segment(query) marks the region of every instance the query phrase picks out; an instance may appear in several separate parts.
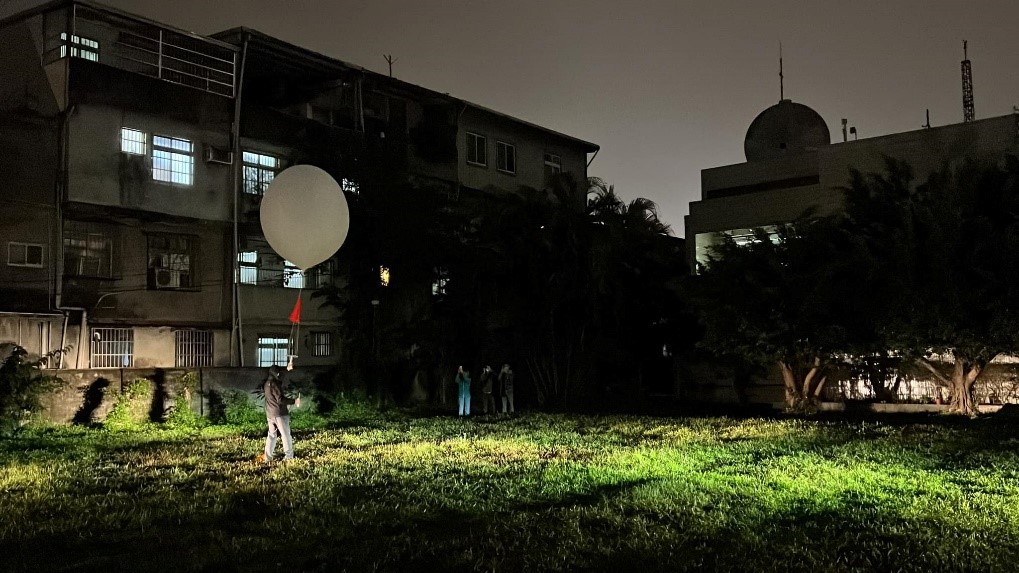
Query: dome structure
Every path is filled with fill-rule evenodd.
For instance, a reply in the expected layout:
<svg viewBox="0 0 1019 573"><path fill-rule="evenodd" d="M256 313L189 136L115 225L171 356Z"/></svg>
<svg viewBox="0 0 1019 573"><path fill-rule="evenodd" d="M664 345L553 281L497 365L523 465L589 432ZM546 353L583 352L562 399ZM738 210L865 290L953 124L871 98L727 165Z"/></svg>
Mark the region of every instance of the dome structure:
<svg viewBox="0 0 1019 573"><path fill-rule="evenodd" d="M768 108L759 114L753 121L747 131L744 146L747 161L758 161L780 157L786 154L816 149L831 144L830 134L827 124L819 114L808 106L783 99L779 103Z"/></svg>

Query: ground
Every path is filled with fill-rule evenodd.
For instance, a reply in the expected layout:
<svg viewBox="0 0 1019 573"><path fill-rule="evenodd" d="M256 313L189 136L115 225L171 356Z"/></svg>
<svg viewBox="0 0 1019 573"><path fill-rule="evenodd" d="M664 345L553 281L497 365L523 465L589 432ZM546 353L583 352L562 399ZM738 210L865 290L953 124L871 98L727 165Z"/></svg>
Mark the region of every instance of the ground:
<svg viewBox="0 0 1019 573"><path fill-rule="evenodd" d="M534 414L461 419L396 412L360 413L295 418L296 461L266 465L253 462L262 445L262 430L256 422L191 429L152 427L126 431L79 428L40 428L0 442L0 539L5 567L12 571L461 571L584 570L627 571L1010 571L1019 560L1019 484L1018 423L1003 416L960 420L933 417L881 421L781 418L571 416Z"/></svg>

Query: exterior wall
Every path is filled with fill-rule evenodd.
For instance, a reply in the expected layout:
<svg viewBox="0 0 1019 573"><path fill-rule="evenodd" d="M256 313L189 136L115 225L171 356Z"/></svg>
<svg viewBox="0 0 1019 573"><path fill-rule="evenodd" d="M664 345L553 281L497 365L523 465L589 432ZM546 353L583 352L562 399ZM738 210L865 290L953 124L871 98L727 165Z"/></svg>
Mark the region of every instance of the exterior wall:
<svg viewBox="0 0 1019 573"><path fill-rule="evenodd" d="M229 132L225 130L212 130L170 117L95 104L78 105L70 121L69 140L69 183L67 199L74 202L135 208L147 211L206 220L232 221L231 166L204 162L202 145L207 144L222 148L229 146ZM194 178L192 186L157 182L152 178L151 141L153 134L189 139L194 147ZM137 129L148 134L147 156L132 155L121 152L121 127Z"/></svg>
<svg viewBox="0 0 1019 573"><path fill-rule="evenodd" d="M514 190L525 187L541 189L546 186L544 171L544 153L553 153L561 156L563 172L572 174L577 181L584 181L587 177L586 165L588 157L583 149L563 138L558 138L526 125L512 122L497 115L467 106L462 114L458 125L457 138L459 182L465 186L476 189L494 187L505 190ZM482 167L467 163L467 148L466 143L467 131L487 137L487 166ZM516 174L509 174L496 169L496 144L497 140L516 146Z"/></svg>
<svg viewBox="0 0 1019 573"><path fill-rule="evenodd" d="M62 326L62 317L58 315L30 314L19 315L0 312L0 349L6 344L16 344L24 348L32 359L39 357L59 348L60 340L60 330ZM7 358L7 353L0 353L0 362ZM50 365L55 366L56 362Z"/></svg>
<svg viewBox="0 0 1019 573"><path fill-rule="evenodd" d="M0 85L0 111L22 110L44 116L54 116L62 107L62 86L51 85L50 79L41 63L41 59L44 49L44 28L53 21L66 22L66 10L60 10L45 16L41 15L11 25L0 30L0 53L4 54L0 61L0 78L4 78ZM52 65L54 78L59 83L63 65Z"/></svg>

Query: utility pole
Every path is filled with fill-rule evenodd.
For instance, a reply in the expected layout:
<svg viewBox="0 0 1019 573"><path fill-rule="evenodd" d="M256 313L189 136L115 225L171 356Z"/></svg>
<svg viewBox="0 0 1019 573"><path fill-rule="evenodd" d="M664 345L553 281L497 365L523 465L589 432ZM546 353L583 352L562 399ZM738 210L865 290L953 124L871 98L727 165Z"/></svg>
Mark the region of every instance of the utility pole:
<svg viewBox="0 0 1019 573"><path fill-rule="evenodd" d="M961 63L963 96L964 122L969 122L975 120L972 72L971 65L967 52L967 41L963 40L964 54L964 59Z"/></svg>

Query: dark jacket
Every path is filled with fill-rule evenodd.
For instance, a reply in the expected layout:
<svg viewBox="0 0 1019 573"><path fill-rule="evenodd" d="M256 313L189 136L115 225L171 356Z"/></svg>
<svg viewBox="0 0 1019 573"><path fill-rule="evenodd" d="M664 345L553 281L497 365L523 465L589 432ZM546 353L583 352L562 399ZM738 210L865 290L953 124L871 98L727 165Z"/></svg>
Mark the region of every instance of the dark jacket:
<svg viewBox="0 0 1019 573"><path fill-rule="evenodd" d="M481 380L480 378L483 393L491 393L493 388L493 382L494 374L489 370L484 370L481 375Z"/></svg>
<svg viewBox="0 0 1019 573"><path fill-rule="evenodd" d="M271 418L285 416L289 415L288 404L295 404L295 400L288 398L284 395L282 385L279 379L270 374L265 381L263 387L265 402L265 409L267 418Z"/></svg>
<svg viewBox="0 0 1019 573"><path fill-rule="evenodd" d="M508 372L500 372L499 377L501 391L501 395L507 395L514 394L514 374L512 370Z"/></svg>

